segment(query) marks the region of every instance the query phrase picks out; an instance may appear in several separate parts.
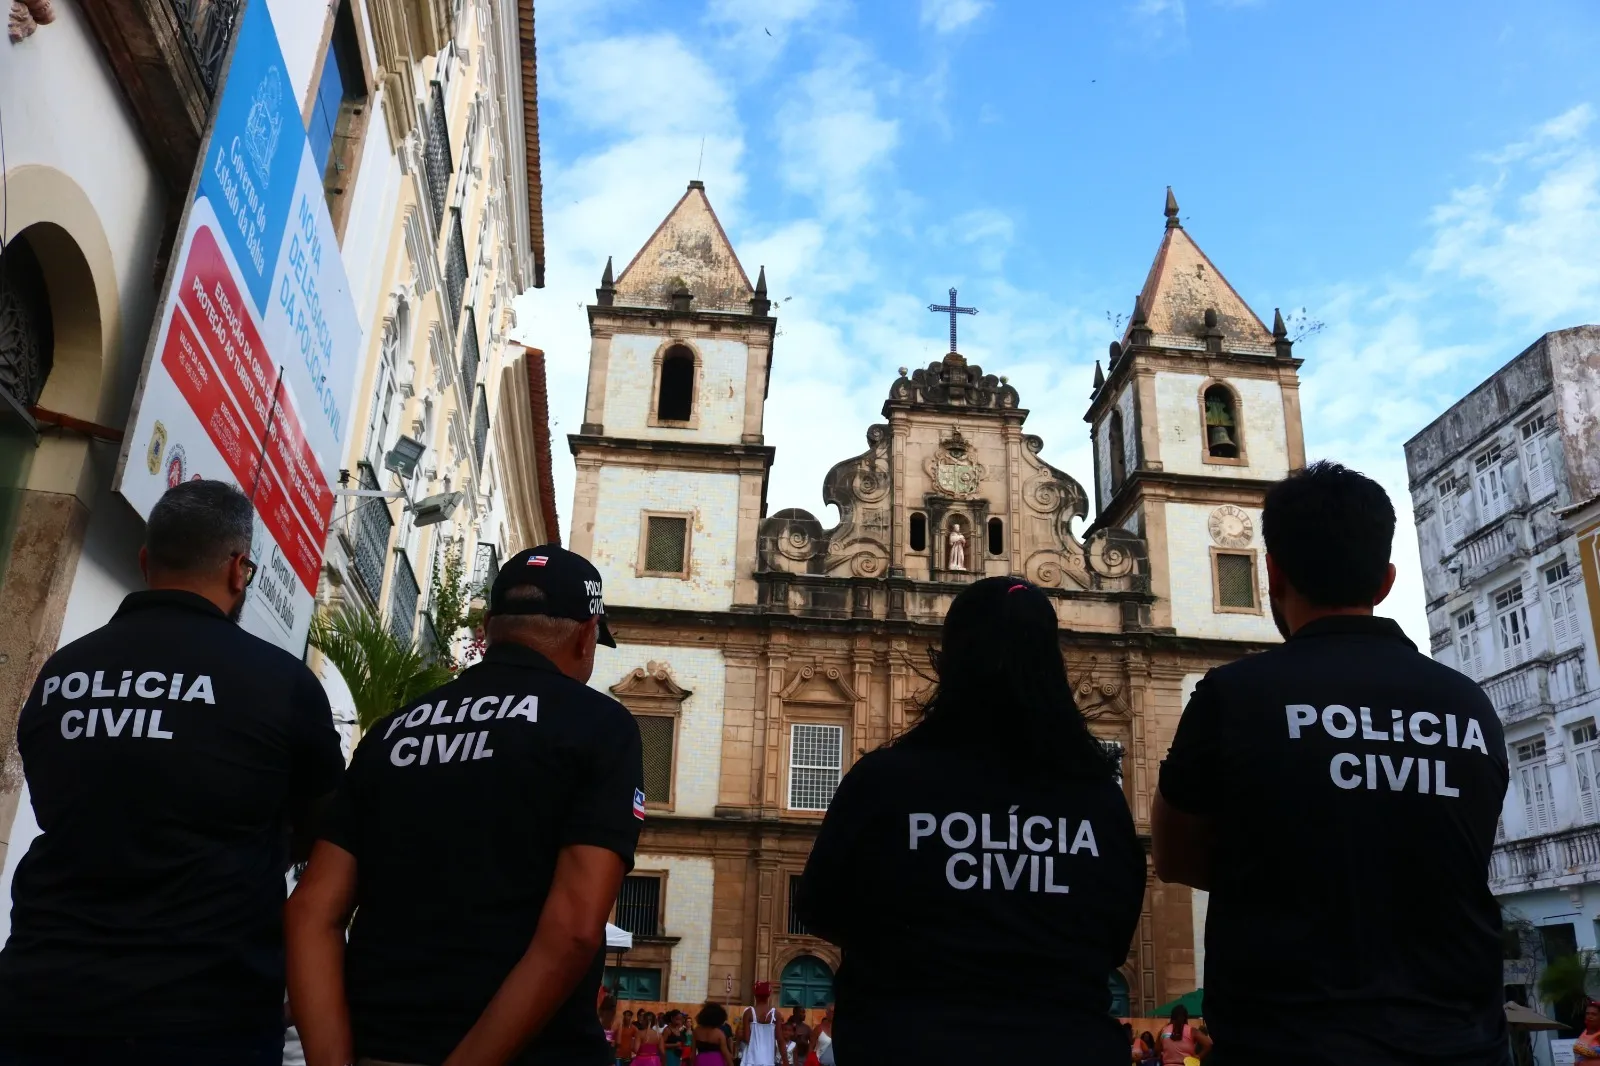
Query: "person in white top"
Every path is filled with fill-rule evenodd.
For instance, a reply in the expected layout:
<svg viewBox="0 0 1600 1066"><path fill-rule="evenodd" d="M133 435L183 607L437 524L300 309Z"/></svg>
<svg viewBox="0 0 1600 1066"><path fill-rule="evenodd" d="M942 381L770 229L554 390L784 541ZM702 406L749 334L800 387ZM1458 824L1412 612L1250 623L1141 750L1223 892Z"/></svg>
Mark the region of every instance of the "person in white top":
<svg viewBox="0 0 1600 1066"><path fill-rule="evenodd" d="M739 1037L745 1048L741 1066L790 1066L787 1050L780 1045L777 1039L777 1013L771 1004L771 984L762 980L754 985L755 1006L745 1008L742 1014Z"/></svg>

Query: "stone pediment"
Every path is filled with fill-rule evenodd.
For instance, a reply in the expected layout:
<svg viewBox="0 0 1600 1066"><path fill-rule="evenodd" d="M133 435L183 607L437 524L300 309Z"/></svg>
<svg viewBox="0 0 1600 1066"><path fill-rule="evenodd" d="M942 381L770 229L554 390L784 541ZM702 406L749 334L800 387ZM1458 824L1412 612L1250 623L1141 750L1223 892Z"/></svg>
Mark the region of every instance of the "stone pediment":
<svg viewBox="0 0 1600 1066"><path fill-rule="evenodd" d="M978 365L970 365L959 353L951 352L942 361L930 363L928 367L907 373L906 368L900 368L900 377L890 386L887 407L903 402L918 405L957 406L978 409L1015 409L1019 407L1019 393L1001 377L985 374Z"/></svg>
<svg viewBox="0 0 1600 1066"><path fill-rule="evenodd" d="M838 667L812 664L798 669L780 694L780 698L790 703L812 703L846 705L856 703L860 698L846 679L843 670Z"/></svg>
<svg viewBox="0 0 1600 1066"><path fill-rule="evenodd" d="M679 705L692 695L692 691L684 689L674 681L669 664L650 661L645 667L632 669L620 682L610 687L611 693L621 702L628 705L646 702Z"/></svg>

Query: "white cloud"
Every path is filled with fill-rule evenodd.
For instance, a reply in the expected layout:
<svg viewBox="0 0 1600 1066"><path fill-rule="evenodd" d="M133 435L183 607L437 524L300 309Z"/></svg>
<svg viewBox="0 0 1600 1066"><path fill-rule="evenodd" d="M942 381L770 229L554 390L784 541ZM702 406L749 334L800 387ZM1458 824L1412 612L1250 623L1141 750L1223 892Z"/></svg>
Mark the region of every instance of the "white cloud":
<svg viewBox="0 0 1600 1066"><path fill-rule="evenodd" d="M800 78L792 96L779 112L778 121L783 181L793 190L811 197L825 218L861 220L876 201L871 179L883 174L899 141L898 122L881 115L876 88L871 82L867 57L858 49L841 42L817 68Z"/></svg>
<svg viewBox="0 0 1600 1066"><path fill-rule="evenodd" d="M950 33L973 22L990 7L988 0L921 0L920 24L930 27L939 33Z"/></svg>
<svg viewBox="0 0 1600 1066"><path fill-rule="evenodd" d="M712 128L729 126L733 121L733 95L699 56L672 34L661 33L644 36L616 37L576 43L554 50L554 63L547 63L541 94L566 106L599 129L637 135L666 132L702 133Z"/></svg>
<svg viewBox="0 0 1600 1066"><path fill-rule="evenodd" d="M1133 0L1130 11L1134 27L1147 37L1154 40L1182 41L1186 36L1187 13L1185 0Z"/></svg>
<svg viewBox="0 0 1600 1066"><path fill-rule="evenodd" d="M1593 251L1600 243L1600 147L1586 137L1593 122L1593 110L1584 103L1538 126L1530 139L1512 144L1488 158L1502 167L1495 179L1458 189L1432 212L1433 241L1425 253L1426 270L1473 284L1495 313L1545 324L1568 316L1591 320L1600 301L1600 259Z"/></svg>

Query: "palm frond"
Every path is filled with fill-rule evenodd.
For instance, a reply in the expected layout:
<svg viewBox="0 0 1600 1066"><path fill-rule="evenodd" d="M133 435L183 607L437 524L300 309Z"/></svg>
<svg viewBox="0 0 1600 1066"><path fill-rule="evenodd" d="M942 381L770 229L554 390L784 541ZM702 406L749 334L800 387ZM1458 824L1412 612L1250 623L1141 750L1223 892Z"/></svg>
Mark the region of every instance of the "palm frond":
<svg viewBox="0 0 1600 1066"><path fill-rule="evenodd" d="M375 615L347 604L341 611L314 619L308 641L326 656L340 672L352 694L359 725L364 732L383 717L453 678L449 663L432 660L413 642L402 644Z"/></svg>

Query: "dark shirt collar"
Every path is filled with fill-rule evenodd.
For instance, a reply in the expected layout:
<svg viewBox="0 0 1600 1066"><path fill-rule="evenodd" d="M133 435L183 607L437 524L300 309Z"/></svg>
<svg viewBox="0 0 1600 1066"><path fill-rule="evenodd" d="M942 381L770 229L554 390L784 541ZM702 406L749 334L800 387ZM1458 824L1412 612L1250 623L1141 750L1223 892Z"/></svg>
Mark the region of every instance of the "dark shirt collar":
<svg viewBox="0 0 1600 1066"><path fill-rule="evenodd" d="M482 662L486 664L509 665L560 673L559 668L550 660L540 652L528 646L511 642L503 641L492 645L485 652Z"/></svg>
<svg viewBox="0 0 1600 1066"><path fill-rule="evenodd" d="M1372 637L1400 642L1415 650L1415 645L1405 634L1398 624L1389 618L1372 615L1329 615L1303 625L1293 636L1293 640L1332 635L1351 635Z"/></svg>
<svg viewBox="0 0 1600 1066"><path fill-rule="evenodd" d="M119 618L136 611L162 607L175 607L213 616L218 619L227 621L227 615L212 602L199 594L185 590L171 589L155 589L130 593L126 596L113 616Z"/></svg>

